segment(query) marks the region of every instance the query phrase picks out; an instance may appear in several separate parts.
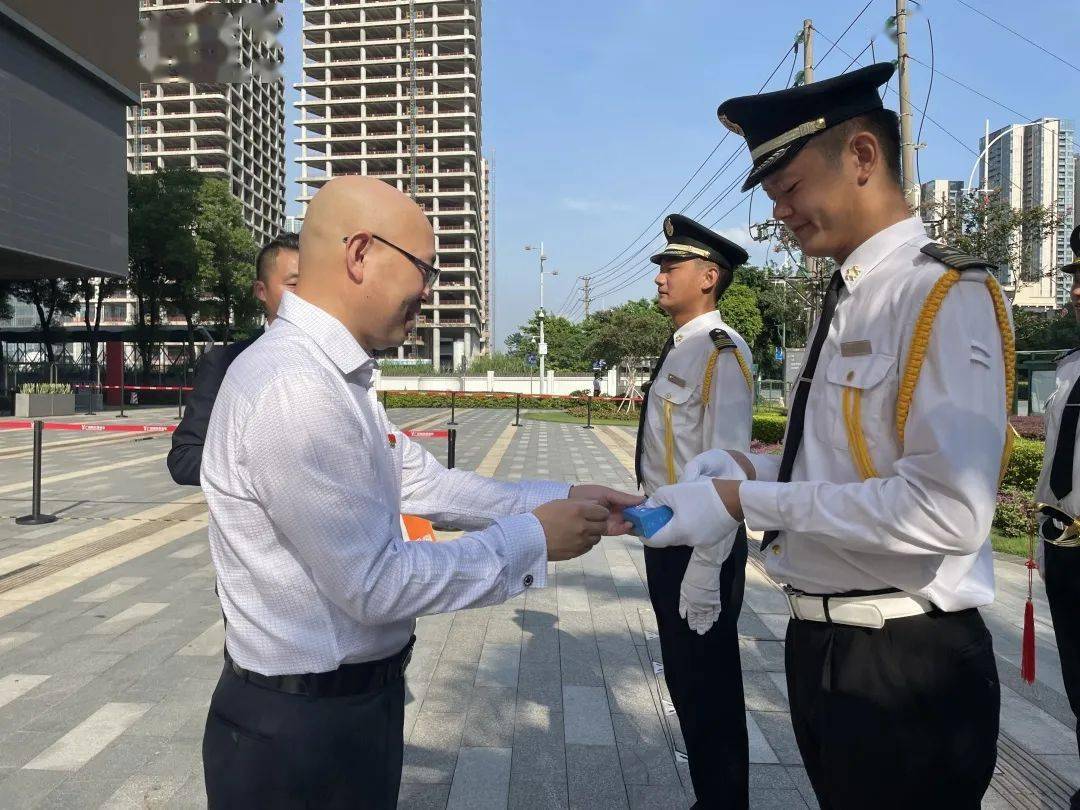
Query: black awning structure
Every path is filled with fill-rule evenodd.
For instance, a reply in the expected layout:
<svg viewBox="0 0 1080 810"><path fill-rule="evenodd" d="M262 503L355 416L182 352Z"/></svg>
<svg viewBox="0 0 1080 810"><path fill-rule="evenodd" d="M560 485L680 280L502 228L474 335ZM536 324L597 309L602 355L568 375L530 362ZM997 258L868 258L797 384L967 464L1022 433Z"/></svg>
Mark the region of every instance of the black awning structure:
<svg viewBox="0 0 1080 810"><path fill-rule="evenodd" d="M135 343L144 333L137 325L105 325L97 329L97 340L102 343L115 342ZM44 332L38 327L12 327L0 329L0 341L7 343L37 344L45 342ZM86 342L88 335L84 326L58 326L50 329L49 338L52 344ZM157 326L153 334L155 342L181 343L187 341L188 334L186 325L170 325ZM213 343L216 339L206 326L196 326L194 330L195 341Z"/></svg>

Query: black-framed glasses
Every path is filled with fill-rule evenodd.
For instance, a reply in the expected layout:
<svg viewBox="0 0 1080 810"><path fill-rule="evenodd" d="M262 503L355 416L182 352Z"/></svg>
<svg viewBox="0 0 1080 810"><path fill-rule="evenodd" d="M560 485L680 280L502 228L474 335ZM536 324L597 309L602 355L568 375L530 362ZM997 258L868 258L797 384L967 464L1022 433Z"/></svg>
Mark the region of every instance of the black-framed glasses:
<svg viewBox="0 0 1080 810"><path fill-rule="evenodd" d="M440 271L437 267L424 261L416 256L397 245L373 233L372 238L390 247L400 253L412 263L423 276L425 285L429 289L434 287ZM347 244L351 236L344 236L342 242Z"/></svg>

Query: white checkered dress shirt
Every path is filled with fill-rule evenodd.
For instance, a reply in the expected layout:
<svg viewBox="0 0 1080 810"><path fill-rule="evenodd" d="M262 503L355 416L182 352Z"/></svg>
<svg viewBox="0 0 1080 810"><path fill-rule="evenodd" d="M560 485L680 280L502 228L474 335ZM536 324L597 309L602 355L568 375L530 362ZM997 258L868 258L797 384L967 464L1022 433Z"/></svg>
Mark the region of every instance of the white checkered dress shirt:
<svg viewBox="0 0 1080 810"><path fill-rule="evenodd" d="M331 671L346 662L376 660L400 651L412 635L415 617L501 602L546 580L546 545L540 522L529 512L539 505L568 495L568 485L553 482L503 483L460 470L449 470L391 425L370 384L375 363L337 319L295 295L286 293L274 324L232 364L221 386L208 428L200 479L210 510L210 545L227 626L226 645L231 657L244 668L267 675ZM474 531L450 542L404 542L399 531L401 511Z"/></svg>

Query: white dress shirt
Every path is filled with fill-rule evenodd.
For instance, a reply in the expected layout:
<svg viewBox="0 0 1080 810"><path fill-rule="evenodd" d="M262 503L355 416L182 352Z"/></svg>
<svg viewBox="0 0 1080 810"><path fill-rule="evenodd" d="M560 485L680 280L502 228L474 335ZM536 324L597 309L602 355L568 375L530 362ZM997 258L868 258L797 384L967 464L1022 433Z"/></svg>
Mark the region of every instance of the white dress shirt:
<svg viewBox="0 0 1080 810"><path fill-rule="evenodd" d="M742 337L725 323L718 311L714 310L691 319L674 333L672 346L648 393L649 401L643 438L642 472L645 492L649 495L659 487L673 482L668 480L665 405L671 410L675 480L680 476L685 465L702 452L716 448L748 451L750 441L753 394L734 352L740 352L748 370L752 362L750 349ZM723 329L736 344L736 350L722 350L716 362L707 408L703 403L703 387L707 363L714 351L710 330Z"/></svg>
<svg viewBox="0 0 1080 810"><path fill-rule="evenodd" d="M273 326L232 364L221 386L209 424L201 475L210 514L209 539L227 625L226 646L233 659L244 668L267 675L332 671L343 663L376 660L398 652L408 643L417 616L503 602L528 587L546 584L546 545L542 527L530 509L568 494L568 485L548 482L516 484L498 482L461 470L448 470L389 423L370 383L376 364L341 323L322 310L287 291ZM400 531L399 512L419 515L466 529L482 529L449 542L404 542Z"/></svg>
<svg viewBox="0 0 1080 810"><path fill-rule="evenodd" d="M1080 376L1080 351L1073 351L1060 359L1057 365L1055 390L1045 404L1044 419L1046 434L1043 465L1035 493L1035 501L1058 508L1074 518L1080 516L1080 448L1074 449L1073 469L1072 474L1073 490L1059 501L1051 490L1049 481L1063 413L1069 394ZM1043 543L1039 542L1035 546L1041 573L1045 565ZM1078 431L1078 442L1080 442L1080 431Z"/></svg>
<svg viewBox="0 0 1080 810"><path fill-rule="evenodd" d="M841 266L844 283L808 398L802 444L795 461L791 483L776 483L776 460L765 461L773 479L742 483L739 495L750 529L782 531L765 556L770 575L808 594L894 588L926 598L945 611L990 604L994 594L992 554L988 536L996 504L997 483L1006 427L1004 371L1001 338L983 271L970 271L948 292L934 322L922 370L911 404L902 447L895 428L897 395L914 327L928 292L947 268L920 250L929 240L919 218L910 218L881 231L857 248ZM861 424L878 478L861 479L849 450L842 400L845 385L862 391Z"/></svg>

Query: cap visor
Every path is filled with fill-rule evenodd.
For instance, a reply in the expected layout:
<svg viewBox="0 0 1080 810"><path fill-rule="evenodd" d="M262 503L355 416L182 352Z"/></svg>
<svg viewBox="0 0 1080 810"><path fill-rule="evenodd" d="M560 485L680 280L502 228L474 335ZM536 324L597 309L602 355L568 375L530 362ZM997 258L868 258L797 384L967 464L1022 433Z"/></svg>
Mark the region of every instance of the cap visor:
<svg viewBox="0 0 1080 810"><path fill-rule="evenodd" d="M789 145L783 156L770 163L762 162L761 166L754 166L743 185L741 191L745 192L757 185L766 177L782 168L793 159L814 136L810 136Z"/></svg>

